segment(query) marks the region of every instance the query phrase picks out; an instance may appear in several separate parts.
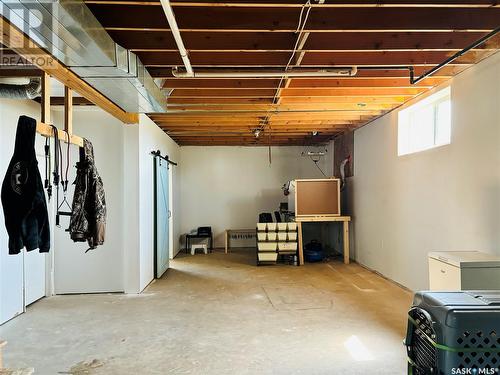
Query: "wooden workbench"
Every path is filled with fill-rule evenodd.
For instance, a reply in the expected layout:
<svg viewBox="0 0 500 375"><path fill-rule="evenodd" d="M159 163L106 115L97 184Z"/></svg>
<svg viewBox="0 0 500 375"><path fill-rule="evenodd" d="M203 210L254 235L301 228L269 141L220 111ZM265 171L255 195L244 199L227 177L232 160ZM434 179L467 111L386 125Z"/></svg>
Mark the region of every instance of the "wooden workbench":
<svg viewBox="0 0 500 375"><path fill-rule="evenodd" d="M325 216L299 216L294 218L297 223L298 229L298 236L299 266L304 264L303 246L302 223L309 222L343 222L343 249L344 263L349 265L350 259L349 230L349 223L351 220L351 216L332 216L329 215Z"/></svg>

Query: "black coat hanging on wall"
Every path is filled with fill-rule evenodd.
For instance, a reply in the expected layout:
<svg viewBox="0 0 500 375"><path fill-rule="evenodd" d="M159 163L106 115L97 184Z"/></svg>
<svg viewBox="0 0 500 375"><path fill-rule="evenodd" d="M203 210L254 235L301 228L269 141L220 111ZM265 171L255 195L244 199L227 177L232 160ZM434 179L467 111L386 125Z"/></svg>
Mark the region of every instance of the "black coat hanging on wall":
<svg viewBox="0 0 500 375"><path fill-rule="evenodd" d="M24 246L29 251L39 248L39 252L48 252L50 248L50 237L47 207L44 191L36 157L35 148L36 120L26 116L20 116L17 127L14 153L9 165L2 185L1 198L4 214L6 227L9 237L9 254L18 254Z"/></svg>

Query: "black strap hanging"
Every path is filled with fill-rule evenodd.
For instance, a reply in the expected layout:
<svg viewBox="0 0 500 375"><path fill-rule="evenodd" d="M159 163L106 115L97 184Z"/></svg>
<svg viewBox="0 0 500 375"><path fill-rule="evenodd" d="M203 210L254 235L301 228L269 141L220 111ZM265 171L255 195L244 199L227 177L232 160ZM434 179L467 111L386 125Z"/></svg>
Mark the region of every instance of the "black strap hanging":
<svg viewBox="0 0 500 375"><path fill-rule="evenodd" d="M61 203L58 202L57 212L56 217L56 225L59 226L60 224L60 216L72 216L72 208L69 203L67 199L68 178L68 174L70 162L70 135L66 130L67 138L66 163L65 175L63 180L62 149L59 144L59 148L61 159L61 163L60 167L61 173L61 184L63 191L63 199ZM69 211L62 211L61 209L65 204ZM65 230L69 232L69 229Z"/></svg>
<svg viewBox="0 0 500 375"><path fill-rule="evenodd" d="M48 199L50 201L52 194L52 185L50 180L51 166L50 142L50 138L48 136L45 141L45 177L44 186L47 191Z"/></svg>
<svg viewBox="0 0 500 375"><path fill-rule="evenodd" d="M68 165L66 169L66 175L63 181L64 169L62 163L63 157L62 148L60 143L59 134L59 130L53 125L51 125L53 133L54 141L54 160L53 183L56 188L56 204L57 208L56 215L56 226L60 227L60 216L71 216L71 207L67 199L66 195L68 183L67 178L67 173L69 169L69 142L67 153L68 157L67 161ZM63 188L63 201L59 204L59 184ZM61 211L61 209L65 204L69 208L70 212ZM69 133L68 136L69 139Z"/></svg>
<svg viewBox="0 0 500 375"><path fill-rule="evenodd" d="M70 151L71 137L68 131L65 130L65 131L67 135L67 141L66 160L67 164L66 165L65 175L64 184L63 188L65 193L66 193L68 186L68 177L69 167L71 162Z"/></svg>
<svg viewBox="0 0 500 375"><path fill-rule="evenodd" d="M56 216L56 226L59 226L59 216L58 212L59 206L59 185L60 177L59 173L60 161L60 146L58 134L58 128L51 124L54 141L54 162L53 179L53 183L56 189L56 205L57 209Z"/></svg>

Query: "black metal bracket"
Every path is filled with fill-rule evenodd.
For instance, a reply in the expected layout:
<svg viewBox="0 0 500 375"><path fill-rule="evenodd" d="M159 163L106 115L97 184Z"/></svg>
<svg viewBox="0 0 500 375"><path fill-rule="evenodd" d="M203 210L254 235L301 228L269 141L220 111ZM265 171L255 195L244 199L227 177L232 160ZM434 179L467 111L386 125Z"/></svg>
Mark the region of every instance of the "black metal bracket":
<svg viewBox="0 0 500 375"><path fill-rule="evenodd" d="M410 82L412 85L416 84L424 79L429 76L433 74L445 66L449 64L469 51L479 46L500 32L500 27L497 28L476 41L462 50L458 52L433 68L425 72L421 75L415 79L413 66L410 71Z"/></svg>
<svg viewBox="0 0 500 375"><path fill-rule="evenodd" d="M158 157L164 160L168 163L175 166L179 165L177 163L170 160L168 155L163 156L162 157L160 149L155 151L151 151L151 155L155 156L153 157Z"/></svg>
<svg viewBox="0 0 500 375"><path fill-rule="evenodd" d="M441 63L437 65L431 69L422 73L423 74L415 78L415 70L414 66L360 66L356 69L361 70L379 70L383 69L392 70L408 70L409 74L410 84L414 85L426 78L432 75L442 68L451 63L458 58L462 56L466 53L472 49L476 48L499 33L500 31L500 27L498 27L482 37L470 45L461 50L450 57Z"/></svg>

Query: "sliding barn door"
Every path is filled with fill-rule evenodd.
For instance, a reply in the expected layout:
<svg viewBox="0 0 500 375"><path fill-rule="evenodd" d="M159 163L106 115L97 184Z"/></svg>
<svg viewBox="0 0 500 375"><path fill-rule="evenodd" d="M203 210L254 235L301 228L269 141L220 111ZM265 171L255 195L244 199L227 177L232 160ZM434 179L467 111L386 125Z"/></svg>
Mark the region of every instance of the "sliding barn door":
<svg viewBox="0 0 500 375"><path fill-rule="evenodd" d="M156 157L154 159L155 188L154 197L155 214L154 227L154 255L155 277L160 278L169 267L169 220L170 216L169 201L169 174L168 163L160 158Z"/></svg>

